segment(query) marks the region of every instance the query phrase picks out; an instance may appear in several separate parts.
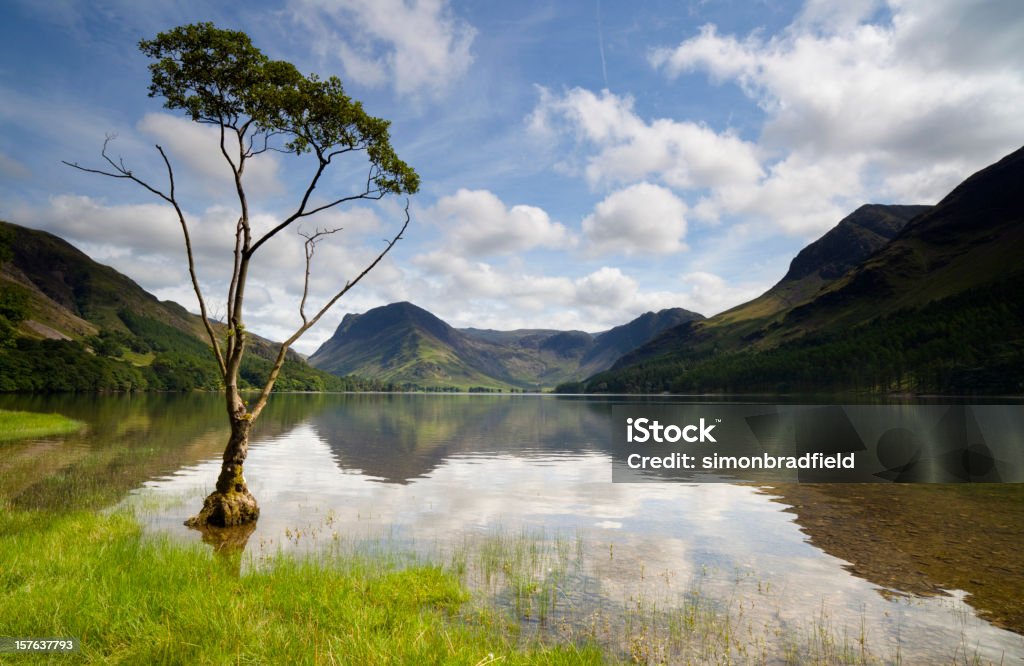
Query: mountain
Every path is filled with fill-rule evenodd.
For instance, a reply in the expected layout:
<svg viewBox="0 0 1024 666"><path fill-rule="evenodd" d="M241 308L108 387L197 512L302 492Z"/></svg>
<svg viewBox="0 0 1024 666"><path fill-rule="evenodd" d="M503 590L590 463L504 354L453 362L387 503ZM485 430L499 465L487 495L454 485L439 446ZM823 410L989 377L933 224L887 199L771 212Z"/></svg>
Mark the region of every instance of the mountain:
<svg viewBox="0 0 1024 666"><path fill-rule="evenodd" d="M653 312L648 312L627 323L596 335L594 344L581 359L580 366L585 375L611 367L619 358L656 337L659 333L684 323L701 321L705 317L681 308L674 308Z"/></svg>
<svg viewBox="0 0 1024 666"><path fill-rule="evenodd" d="M930 210L932 206L920 205L889 205L869 204L861 207L842 220L822 237L801 250L793 260L787 273L767 294L774 298L784 307L792 307L810 298L825 285L842 276L885 245L897 235L910 220Z"/></svg>
<svg viewBox="0 0 1024 666"><path fill-rule="evenodd" d="M53 234L0 221L0 376L0 391L132 390L137 389L181 390L218 387L220 383L202 320L175 302L161 301L126 276L95 261L69 243ZM281 389L348 388L349 383L310 367L292 352L282 373ZM278 345L254 335L250 339L249 354L241 370L242 384L262 384ZM222 333L223 325L214 325Z"/></svg>
<svg viewBox="0 0 1024 666"><path fill-rule="evenodd" d="M821 237L801 250L791 262L789 270L779 282L759 297L710 318L682 327L667 329L664 334L645 345L636 345L632 353L622 355L615 366L622 367L660 356L682 346L692 351L714 348L736 348L756 343L793 308L809 301L824 287L856 266L895 237L910 219L933 208L926 205L891 205L867 204L854 211Z"/></svg>
<svg viewBox="0 0 1024 666"><path fill-rule="evenodd" d="M494 380L478 369L481 359L468 339L431 313L410 303L403 302L373 309L364 314L347 314L332 337L309 357L310 365L339 375L356 374L392 383L412 383L423 386L453 385L458 386L493 386Z"/></svg>
<svg viewBox="0 0 1024 666"><path fill-rule="evenodd" d="M160 301L137 285L134 281L109 267L98 263L64 240L52 234L0 221L0 230L6 235L11 257L0 273L0 280L20 286L27 292L32 316L24 322L23 334L45 338L74 339L96 334L103 329L129 331L117 313L126 310L150 318L197 337L203 334L201 323L177 303Z"/></svg>
<svg viewBox="0 0 1024 666"><path fill-rule="evenodd" d="M1024 308L1018 287L1024 280L1024 157L1023 148L968 178L934 207L863 206L795 257L785 278L759 298L703 321L689 323L670 329L617 362L612 371L596 375L585 382L588 390L778 391L783 390L907 390L953 392L1021 392L1024 379L1014 365L1021 356Z"/></svg>
<svg viewBox="0 0 1024 666"><path fill-rule="evenodd" d="M469 328L455 329L429 312L410 303L402 302L376 308L362 314L346 314L334 335L309 358L310 365L337 374L354 374L389 383L427 388L535 389L554 386L609 367L620 356L664 329L701 316L681 309L672 309L643 315L630 323L595 335L581 331L561 331L545 329L526 329L507 331Z"/></svg>

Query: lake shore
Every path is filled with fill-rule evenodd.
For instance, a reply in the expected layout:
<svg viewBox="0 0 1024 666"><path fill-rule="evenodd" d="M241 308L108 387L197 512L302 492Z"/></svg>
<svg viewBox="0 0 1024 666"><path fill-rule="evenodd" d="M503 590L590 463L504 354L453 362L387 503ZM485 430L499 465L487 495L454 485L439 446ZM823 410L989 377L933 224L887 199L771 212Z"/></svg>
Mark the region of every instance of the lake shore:
<svg viewBox="0 0 1024 666"><path fill-rule="evenodd" d="M6 563L0 578L0 625L10 637L75 637L86 662L166 663L274 663L286 655L294 663L527 663L601 663L601 653L592 647L568 645L519 647L497 616L475 613L472 623L458 615L469 594L454 575L433 564L398 569L392 562L353 558L311 561L282 557L272 567L239 575L240 555L221 554L204 547L191 547L145 536L131 515L81 512L59 515L5 508L0 517L0 558Z"/></svg>

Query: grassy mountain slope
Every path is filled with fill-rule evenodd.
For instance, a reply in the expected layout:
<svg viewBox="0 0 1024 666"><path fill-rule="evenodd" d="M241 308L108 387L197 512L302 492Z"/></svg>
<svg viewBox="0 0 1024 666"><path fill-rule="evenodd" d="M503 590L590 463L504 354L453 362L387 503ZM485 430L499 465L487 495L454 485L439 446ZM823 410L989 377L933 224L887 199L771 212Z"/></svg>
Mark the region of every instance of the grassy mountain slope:
<svg viewBox="0 0 1024 666"><path fill-rule="evenodd" d="M425 310L409 303L396 303L359 314L347 314L332 337L308 359L313 366L337 373L352 373L391 383L426 388L540 389L583 376L594 369L606 368L623 353L667 327L700 315L677 309L647 314L628 324L594 336L585 332L536 329L501 331L477 329L455 329Z"/></svg>
<svg viewBox="0 0 1024 666"><path fill-rule="evenodd" d="M199 322L182 307L174 303L161 301L141 288L132 280L109 267L99 264L61 238L48 233L0 221L0 227L6 232L12 256L0 272L0 280L20 285L30 291L32 302L32 317L26 322L35 322L59 334L52 336L77 339L104 329L128 331L117 313L123 309L165 323L177 329L196 335L202 334ZM30 337L44 337L29 323L20 332Z"/></svg>
<svg viewBox="0 0 1024 666"><path fill-rule="evenodd" d="M968 178L930 211L912 220L891 242L858 266L831 284L814 301L793 310L788 319L808 327L847 324L901 309L917 307L1004 279L1024 269L1024 154L1024 147Z"/></svg>
<svg viewBox="0 0 1024 666"><path fill-rule="evenodd" d="M0 261L0 304L12 302L18 306L0 314L8 324L0 333L0 391L134 390L139 389L182 390L219 387L219 380L202 322L175 302L161 301L115 270L98 263L58 236L0 221L3 251ZM350 389L354 383L310 368L297 354L291 354L279 382L280 389ZM252 335L249 354L242 367L242 382L256 385L266 379L276 344Z"/></svg>
<svg viewBox="0 0 1024 666"><path fill-rule="evenodd" d="M967 179L937 205L913 217L886 243L828 282L845 262L823 261L832 254L821 250L825 237L799 254L786 278L760 298L705 321L687 324L670 330L618 362L612 371L594 376L587 383L588 390L730 390L841 390L845 389L992 392L1024 391L1009 363L1020 357L1022 335L1011 323L1019 320L1022 304L1017 290L1024 267L1024 148ZM860 253L871 245L837 245Z"/></svg>
<svg viewBox="0 0 1024 666"><path fill-rule="evenodd" d="M467 343L457 331L430 313L409 303L402 302L374 309L362 315L347 314L332 337L308 358L312 366L337 374L357 374L394 384L412 384L422 387L449 386L463 388L475 387L502 388L503 384L476 369L464 356L469 351Z"/></svg>

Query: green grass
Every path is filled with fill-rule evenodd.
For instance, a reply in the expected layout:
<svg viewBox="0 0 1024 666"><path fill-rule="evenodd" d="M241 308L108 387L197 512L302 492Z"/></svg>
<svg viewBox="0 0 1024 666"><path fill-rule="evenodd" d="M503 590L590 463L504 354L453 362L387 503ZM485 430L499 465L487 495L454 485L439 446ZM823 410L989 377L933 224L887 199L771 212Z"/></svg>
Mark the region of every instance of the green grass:
<svg viewBox="0 0 1024 666"><path fill-rule="evenodd" d="M146 367L151 365L157 356L154 352L141 353L125 350L122 355L122 358L137 367Z"/></svg>
<svg viewBox="0 0 1024 666"><path fill-rule="evenodd" d="M0 441L4 441L64 434L75 432L85 426L82 422L70 419L58 414L45 414L29 412L0 410Z"/></svg>
<svg viewBox="0 0 1024 666"><path fill-rule="evenodd" d="M390 549L368 551L339 549L310 556L266 555L254 558L144 535L134 515L127 513L55 512L17 509L0 498L0 635L25 638L72 637L80 640L80 654L19 656L19 662L68 660L89 663L240 663L359 664L426 663L483 664L678 663L709 664L761 663L869 665L900 662L900 648L869 634L869 618L862 614L859 628L840 621L824 604L801 620L780 616L786 592L738 571L724 596L720 577L703 569L680 588L669 571L650 575L641 564L636 585L621 590L622 601L590 602L619 552L576 539L500 531L454 548L446 567ZM954 656L934 663L984 663L965 633Z"/></svg>
<svg viewBox="0 0 1024 666"><path fill-rule="evenodd" d="M458 614L469 595L456 577L438 566L422 565L399 569L386 560L349 556L303 560L281 557L259 570L240 574L240 557L214 554L208 548L188 547L143 536L135 519L127 514L100 515L84 512L63 515L1 508L0 526L0 634L21 637L75 637L81 640L81 653L69 658L90 663L459 663L599 663L602 655L593 647L520 645L498 617L478 613L471 622ZM36 659L49 660L53 655L40 655Z"/></svg>

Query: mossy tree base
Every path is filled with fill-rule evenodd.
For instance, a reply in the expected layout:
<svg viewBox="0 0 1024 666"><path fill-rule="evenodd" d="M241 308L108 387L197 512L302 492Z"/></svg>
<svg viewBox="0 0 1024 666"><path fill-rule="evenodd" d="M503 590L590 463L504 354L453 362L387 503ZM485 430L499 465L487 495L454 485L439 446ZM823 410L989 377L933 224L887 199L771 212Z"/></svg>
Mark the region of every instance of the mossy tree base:
<svg viewBox="0 0 1024 666"><path fill-rule="evenodd" d="M225 493L216 490L206 498L200 512L194 516L185 521L185 525L192 528L217 527L232 527L254 523L259 517L259 508L254 497L246 487L241 491L232 491Z"/></svg>
<svg viewBox="0 0 1024 666"><path fill-rule="evenodd" d="M221 471L214 490L205 500L202 508L198 514L185 521L186 526L199 529L207 527L221 528L238 526L255 523L259 516L259 508L255 498L250 492L244 479L243 468L249 444L249 435L253 418L249 415L235 393L229 396L231 428L231 434L224 453Z"/></svg>

